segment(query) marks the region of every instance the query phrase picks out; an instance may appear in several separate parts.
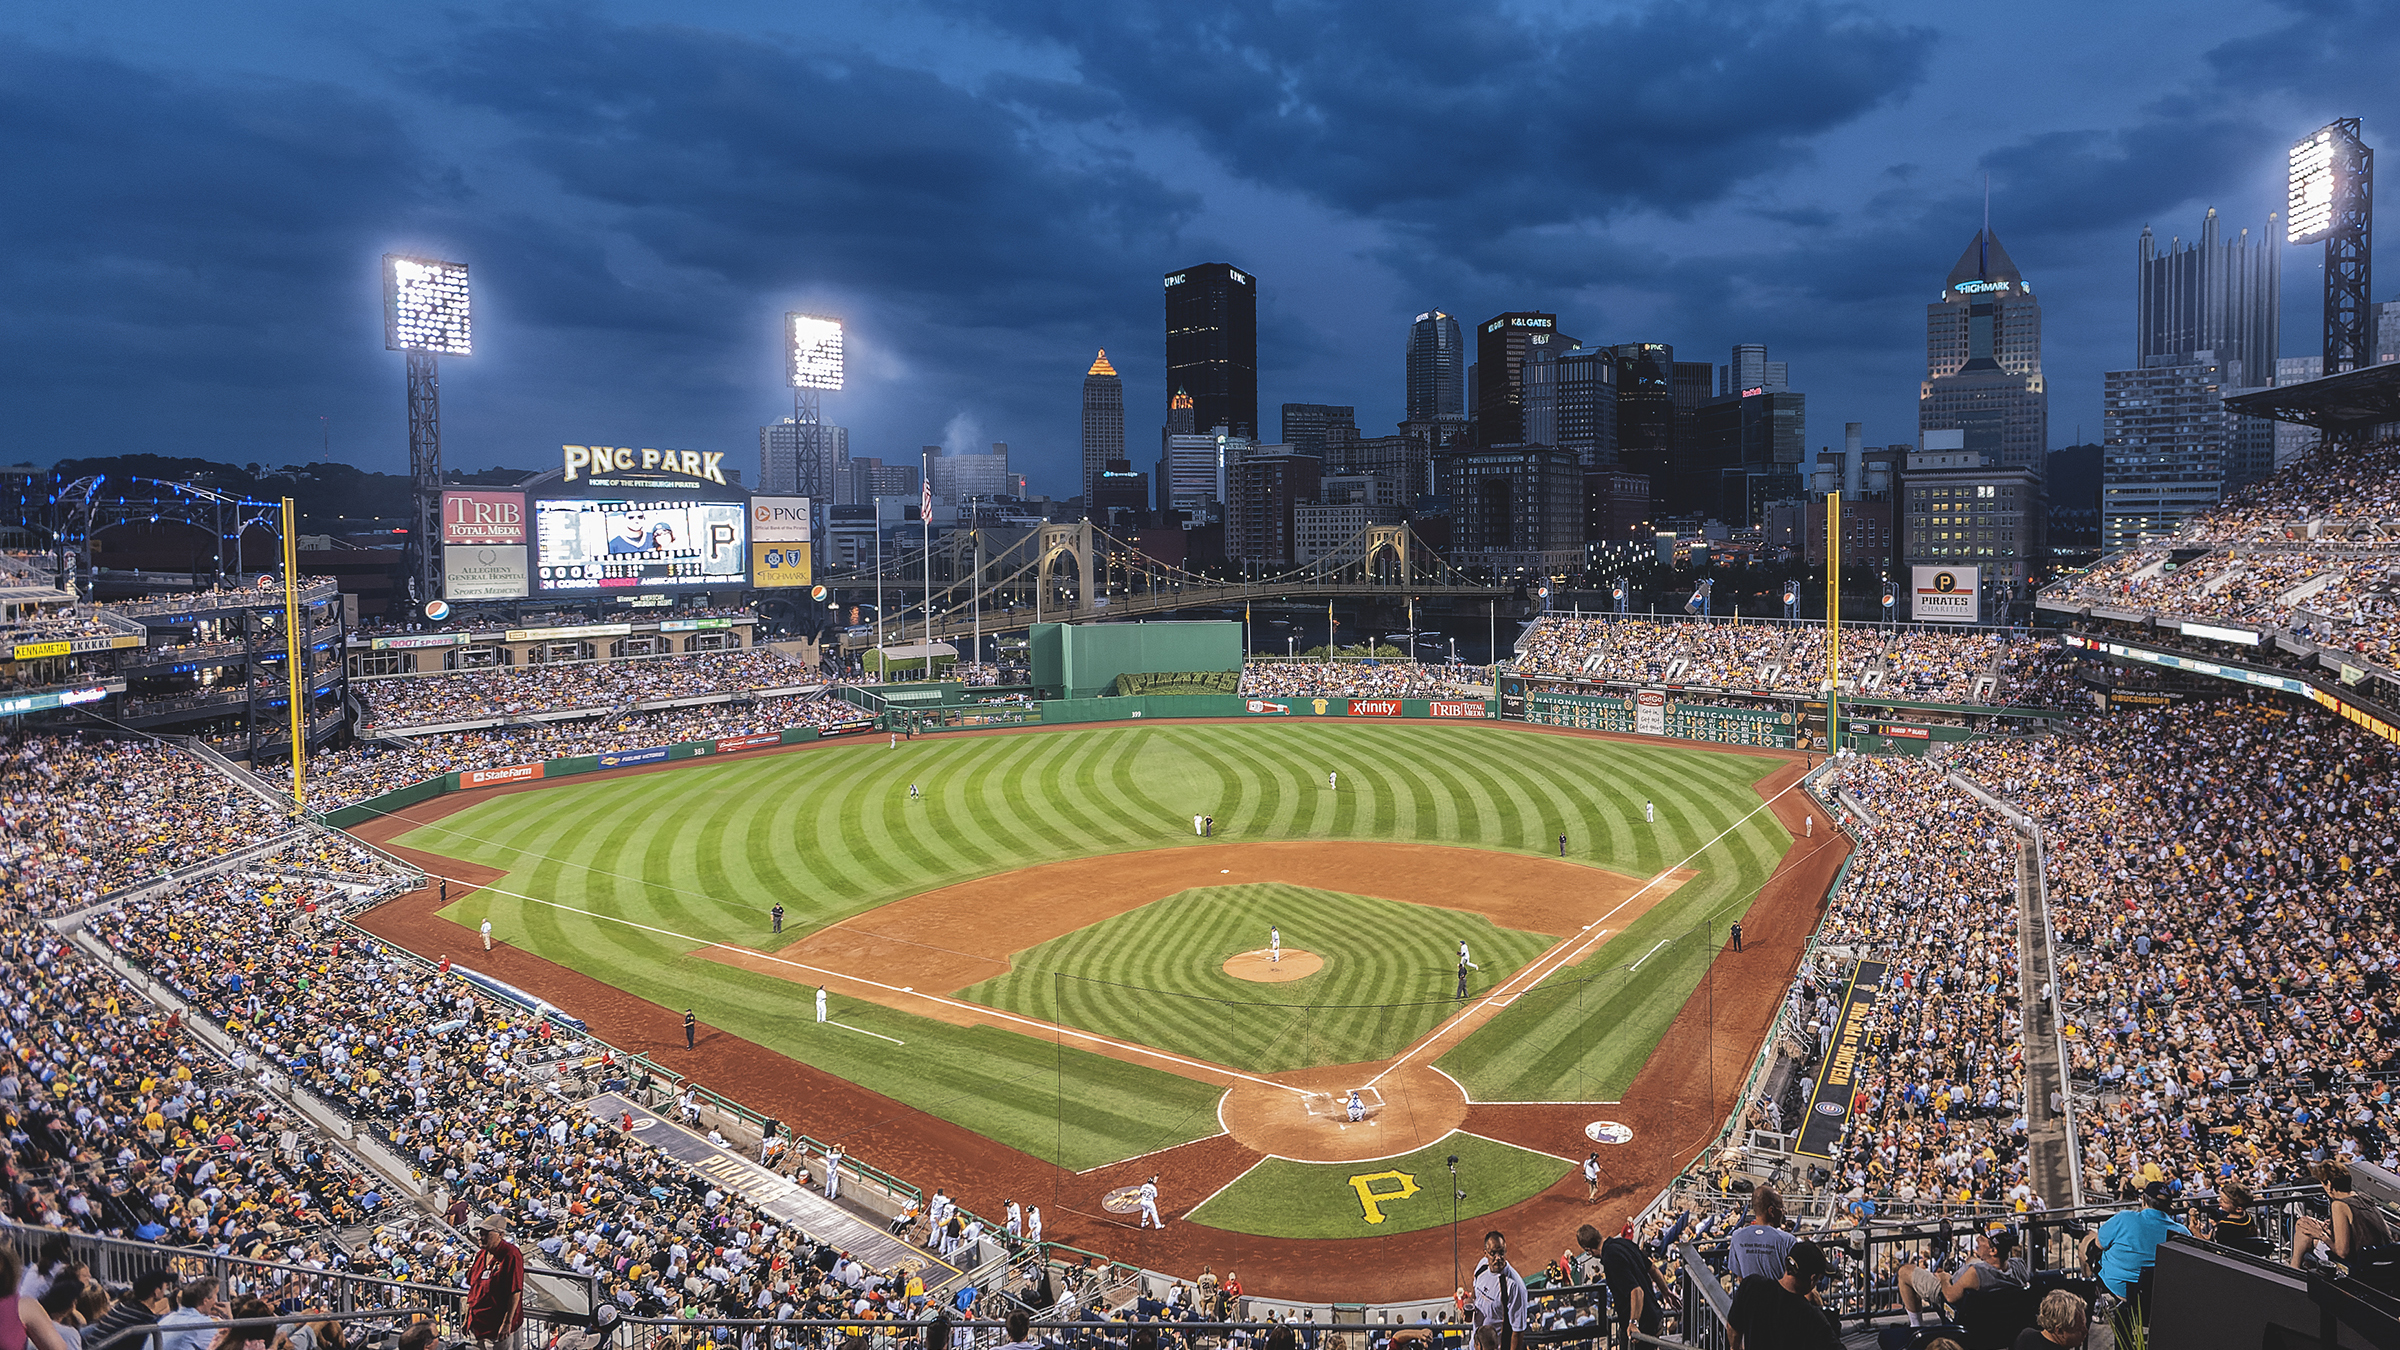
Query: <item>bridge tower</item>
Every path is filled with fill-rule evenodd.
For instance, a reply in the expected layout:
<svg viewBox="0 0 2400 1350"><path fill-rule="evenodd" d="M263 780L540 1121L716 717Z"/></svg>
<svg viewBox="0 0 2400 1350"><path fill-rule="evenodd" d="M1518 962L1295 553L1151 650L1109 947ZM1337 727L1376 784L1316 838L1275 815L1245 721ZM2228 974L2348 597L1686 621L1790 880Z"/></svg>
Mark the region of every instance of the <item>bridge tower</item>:
<svg viewBox="0 0 2400 1350"><path fill-rule="evenodd" d="M1089 519L1070 524L1046 523L1039 530L1036 584L1036 621L1044 621L1050 581L1057 556L1062 553L1072 553L1078 561L1079 585L1075 617L1084 617L1094 612L1097 593L1094 529Z"/></svg>
<svg viewBox="0 0 2400 1350"><path fill-rule="evenodd" d="M1388 551L1396 560L1398 571L1392 580L1398 584L1407 584L1411 572L1409 546L1412 532L1407 525L1368 526L1362 560L1362 580L1371 584L1377 580L1376 566L1380 555Z"/></svg>

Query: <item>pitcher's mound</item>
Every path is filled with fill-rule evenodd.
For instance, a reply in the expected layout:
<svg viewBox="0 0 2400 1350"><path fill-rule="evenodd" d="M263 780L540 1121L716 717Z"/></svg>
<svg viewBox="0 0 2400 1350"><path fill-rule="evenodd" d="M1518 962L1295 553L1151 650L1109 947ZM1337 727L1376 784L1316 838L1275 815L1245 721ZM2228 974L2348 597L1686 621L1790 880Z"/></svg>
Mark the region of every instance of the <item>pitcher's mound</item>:
<svg viewBox="0 0 2400 1350"><path fill-rule="evenodd" d="M1264 949L1239 954L1227 960L1222 967L1225 973L1239 979L1256 982L1275 983L1294 981L1315 973L1323 967L1323 959L1316 954L1301 950L1286 948L1281 951L1281 960L1272 962L1268 959L1269 953Z"/></svg>

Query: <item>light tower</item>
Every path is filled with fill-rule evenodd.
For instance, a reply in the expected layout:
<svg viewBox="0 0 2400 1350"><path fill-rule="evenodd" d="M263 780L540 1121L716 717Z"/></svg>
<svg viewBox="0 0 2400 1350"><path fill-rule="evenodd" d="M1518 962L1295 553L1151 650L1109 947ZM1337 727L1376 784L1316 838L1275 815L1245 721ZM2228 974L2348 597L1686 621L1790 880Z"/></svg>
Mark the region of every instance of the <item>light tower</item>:
<svg viewBox="0 0 2400 1350"><path fill-rule="evenodd" d="M442 569L438 548L442 470L437 356L473 354L467 264L390 253L383 257L384 308L387 349L406 352L410 461L413 499L409 551L413 603L422 604L441 597Z"/></svg>
<svg viewBox="0 0 2400 1350"><path fill-rule="evenodd" d="M818 510L817 503L833 497L832 470L821 418L821 392L843 389L845 355L843 322L839 318L793 312L786 314L787 380L794 392L794 438L796 486L801 494L812 498L812 514Z"/></svg>
<svg viewBox="0 0 2400 1350"><path fill-rule="evenodd" d="M2293 144L2289 158L2288 243L2325 242L2323 376L2361 368L2373 363L2373 320L2369 309L2373 152L2360 138L2360 118L2341 118Z"/></svg>

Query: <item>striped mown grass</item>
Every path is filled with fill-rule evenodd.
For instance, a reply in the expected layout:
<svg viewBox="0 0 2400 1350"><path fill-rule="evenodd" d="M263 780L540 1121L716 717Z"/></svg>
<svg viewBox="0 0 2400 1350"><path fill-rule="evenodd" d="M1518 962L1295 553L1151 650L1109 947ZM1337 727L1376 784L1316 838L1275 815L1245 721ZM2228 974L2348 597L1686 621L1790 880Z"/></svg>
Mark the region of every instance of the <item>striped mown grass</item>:
<svg viewBox="0 0 2400 1350"><path fill-rule="evenodd" d="M505 870L504 879L445 911L470 928L489 916L502 939L668 1008L697 1007L703 1020L1017 1147L1080 1169L1213 1132L1216 1090L1192 1080L1009 1032L963 1029L877 1007L855 1007L841 1019L909 1042L906 1047L815 1026L803 986L691 956L704 941L773 949L823 925L934 887L1062 858L1211 843L1191 837L1194 813L1215 815L1220 839L1398 839L1551 856L1565 833L1571 854L1644 878L1689 859L1698 874L1634 927L1678 932L1744 906L1789 842L1749 785L1772 766L1763 755L1560 736L1505 727L1298 721L1193 725L1114 725L1000 735L855 742L498 796L406 834L403 844ZM1527 1086L1547 1073L1578 1094L1644 1055L1704 968L1695 953L1668 952L1641 968L1643 1005L1612 1023L1606 1051L1574 999L1552 1018L1505 1017L1452 1052L1478 1096L1550 1096ZM1585 969L1630 964L1631 933L1584 959ZM1014 994L1029 1016L1055 1016L1038 988ZM767 911L786 906L785 933L772 936ZM1106 967L1064 973L1113 979Z"/></svg>
<svg viewBox="0 0 2400 1350"><path fill-rule="evenodd" d="M1387 1059L1457 1011L1455 947L1465 939L1482 970L1470 973L1470 994L1486 992L1554 942L1550 936L1502 929L1480 916L1273 882L1191 889L1012 955L1013 972L969 987L959 997L1256 1073ZM1309 951L1325 960L1321 971L1289 984L1259 984L1224 973L1226 959L1265 947L1269 924L1280 925L1287 949Z"/></svg>

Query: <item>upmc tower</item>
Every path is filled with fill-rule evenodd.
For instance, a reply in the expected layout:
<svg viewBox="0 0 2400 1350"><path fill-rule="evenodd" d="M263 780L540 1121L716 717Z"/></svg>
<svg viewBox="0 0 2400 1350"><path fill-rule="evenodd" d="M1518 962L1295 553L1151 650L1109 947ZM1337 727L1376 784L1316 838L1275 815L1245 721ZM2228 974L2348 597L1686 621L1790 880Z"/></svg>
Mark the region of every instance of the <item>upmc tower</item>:
<svg viewBox="0 0 2400 1350"><path fill-rule="evenodd" d="M1255 278L1230 264L1212 263L1177 270L1164 276L1167 379L1165 392L1170 402L1179 391L1192 399L1195 431L1208 435L1223 425L1236 437L1254 438L1258 435L1257 360L1257 299Z"/></svg>

